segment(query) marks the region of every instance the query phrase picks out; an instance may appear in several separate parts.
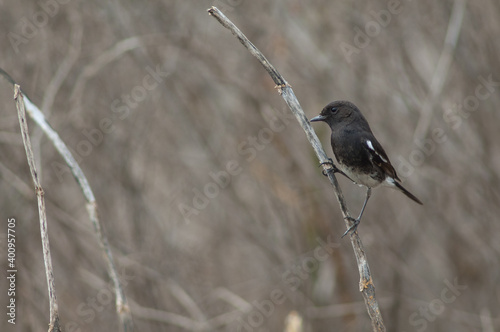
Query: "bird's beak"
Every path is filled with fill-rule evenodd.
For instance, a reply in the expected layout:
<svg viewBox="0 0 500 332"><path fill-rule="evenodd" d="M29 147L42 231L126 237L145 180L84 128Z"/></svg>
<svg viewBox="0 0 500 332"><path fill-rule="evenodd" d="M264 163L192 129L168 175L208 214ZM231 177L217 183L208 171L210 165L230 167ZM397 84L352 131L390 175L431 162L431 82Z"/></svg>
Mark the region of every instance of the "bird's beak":
<svg viewBox="0 0 500 332"><path fill-rule="evenodd" d="M311 122L323 121L327 118L326 117L322 115L319 115L309 120Z"/></svg>

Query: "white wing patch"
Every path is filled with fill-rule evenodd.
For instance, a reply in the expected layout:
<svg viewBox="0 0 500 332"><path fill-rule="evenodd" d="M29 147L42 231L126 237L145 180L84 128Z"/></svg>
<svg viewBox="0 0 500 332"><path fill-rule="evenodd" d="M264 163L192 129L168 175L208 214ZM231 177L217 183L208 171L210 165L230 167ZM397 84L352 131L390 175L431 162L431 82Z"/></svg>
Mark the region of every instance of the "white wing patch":
<svg viewBox="0 0 500 332"><path fill-rule="evenodd" d="M388 161L375 150L373 146L371 141L370 140L366 140L366 143L369 149L373 151L382 161L387 163Z"/></svg>
<svg viewBox="0 0 500 332"><path fill-rule="evenodd" d="M366 143L369 148L373 151L376 152L370 140L367 140Z"/></svg>

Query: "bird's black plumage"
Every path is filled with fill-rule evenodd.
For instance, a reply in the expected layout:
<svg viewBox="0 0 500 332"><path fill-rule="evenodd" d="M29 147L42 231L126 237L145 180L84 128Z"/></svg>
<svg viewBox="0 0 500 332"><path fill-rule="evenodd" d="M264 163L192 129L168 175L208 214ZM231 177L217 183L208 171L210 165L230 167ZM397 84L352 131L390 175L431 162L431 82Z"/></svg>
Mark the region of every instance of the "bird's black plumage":
<svg viewBox="0 0 500 332"><path fill-rule="evenodd" d="M334 101L325 106L321 112L320 115L310 120L311 122L318 121L326 122L332 130L331 139L332 148L341 172L356 183L367 187L367 196L360 214L358 218L354 220L354 224L344 235L351 230L355 230L360 220L367 202L371 194L371 189L382 184L398 189L411 199L421 205L422 202L402 186L396 172L383 148L373 134L369 125L359 109L353 103L346 101Z"/></svg>

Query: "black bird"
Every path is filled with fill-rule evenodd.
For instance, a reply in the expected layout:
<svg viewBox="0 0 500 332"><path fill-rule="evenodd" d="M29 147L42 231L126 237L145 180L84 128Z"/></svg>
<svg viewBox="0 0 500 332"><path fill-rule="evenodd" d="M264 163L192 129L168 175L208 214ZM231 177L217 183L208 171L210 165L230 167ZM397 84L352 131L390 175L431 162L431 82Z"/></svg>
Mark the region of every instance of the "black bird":
<svg viewBox="0 0 500 332"><path fill-rule="evenodd" d="M359 224L367 203L371 195L371 189L381 184L397 189L417 203L422 205L423 203L400 184L401 180L398 177L384 150L373 134L367 121L364 117L361 112L353 103L346 101L334 101L324 107L319 116L312 118L310 122L321 121L326 122L332 130L331 139L332 148L339 166L339 170L337 170L358 185L363 185L367 187L366 198L358 218L350 218L353 223L348 230L344 233L342 237L352 231L354 232Z"/></svg>

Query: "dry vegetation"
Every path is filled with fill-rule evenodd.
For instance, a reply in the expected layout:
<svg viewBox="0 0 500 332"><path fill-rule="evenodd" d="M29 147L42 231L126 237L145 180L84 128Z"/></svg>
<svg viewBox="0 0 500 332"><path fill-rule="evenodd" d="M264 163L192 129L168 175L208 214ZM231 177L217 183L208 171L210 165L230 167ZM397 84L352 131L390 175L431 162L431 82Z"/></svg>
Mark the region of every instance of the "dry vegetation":
<svg viewBox="0 0 500 332"><path fill-rule="evenodd" d="M358 273L349 240L339 238L346 228L328 180L322 176L306 137L280 98L266 72L232 36L205 12L208 7L217 4L268 58L292 86L308 116L316 116L324 105L334 99L350 99L362 109L407 187L426 204L421 208L398 192L385 188L375 189L358 231L365 244L387 331L500 331L500 230L499 123L500 87L500 2L493 0L466 3L461 16L460 1L401 1L396 9L391 1L317 1L306 5L299 1L69 1L18 2L11 0L1 2L1 67L15 79L35 104L43 109L52 126L73 151L95 192L102 222L110 241L138 331L284 331L287 315L294 310L303 318L303 331L370 331L370 325L358 287ZM119 325L104 260L86 210L81 191L51 144L30 121L30 130L45 196L57 294L64 331L116 331ZM0 324L1 331L41 331L47 327L49 310L36 201L20 133L11 85L2 79L0 86L1 105L0 150L1 197L0 267L6 271L6 221L10 216L17 220L17 325L9 325L2 310ZM48 2L55 3L54 15L23 37L23 26ZM340 179L350 210L357 212L364 198L364 190ZM394 11L362 46L357 31L376 26L374 13ZM329 127L319 124L313 125L330 155ZM0 279L0 308L7 306L6 279ZM358 47L356 52L347 58L340 45ZM10 31L25 39L14 46ZM189 207L189 216L180 212Z"/></svg>

